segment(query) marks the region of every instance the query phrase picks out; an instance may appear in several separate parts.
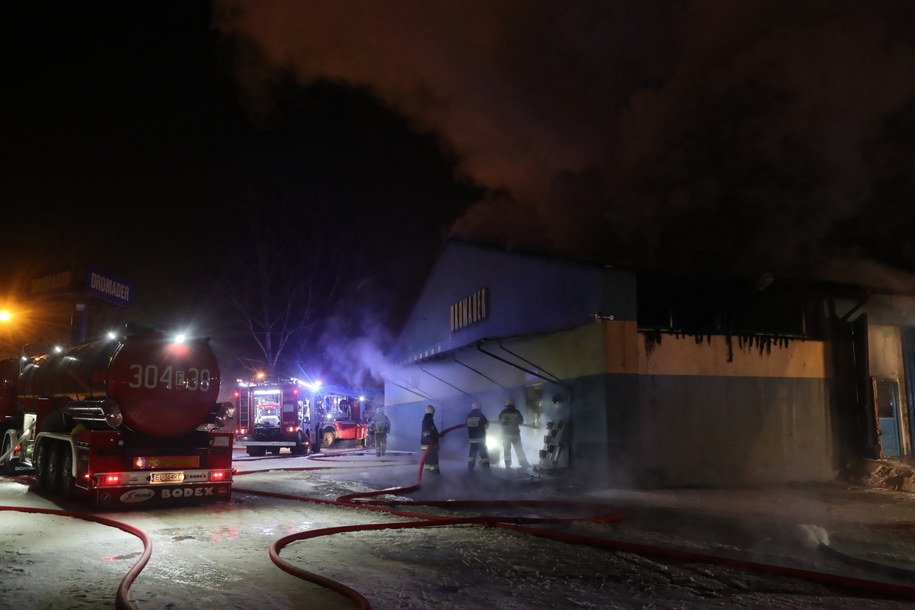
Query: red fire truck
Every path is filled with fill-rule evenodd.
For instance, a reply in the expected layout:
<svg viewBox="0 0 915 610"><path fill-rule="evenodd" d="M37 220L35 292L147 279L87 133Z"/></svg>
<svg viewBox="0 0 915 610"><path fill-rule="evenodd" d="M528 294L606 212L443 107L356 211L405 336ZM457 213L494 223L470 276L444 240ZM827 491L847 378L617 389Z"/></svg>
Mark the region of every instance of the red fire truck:
<svg viewBox="0 0 915 610"><path fill-rule="evenodd" d="M33 358L25 362L17 358L0 361L0 463L8 474L36 474L37 487L46 493L63 497L81 496L98 505L123 506L229 499L232 479L232 432L218 430L230 414L227 405L217 402L220 380L217 360L206 340L177 340L158 332L142 333L83 344L57 354Z"/></svg>
<svg viewBox="0 0 915 610"><path fill-rule="evenodd" d="M323 386L319 383L308 383L294 379L262 379L253 381L239 380L235 393L237 426L236 440L245 446L249 456L262 456L267 453L278 454L284 446L294 455L306 455L347 441L364 448L368 434L366 403L358 389L341 386Z"/></svg>
<svg viewBox="0 0 915 610"><path fill-rule="evenodd" d="M249 382L239 380L234 396L236 402L237 440L245 445L248 456L262 456L268 453L279 454L282 448L288 448L292 454L303 455L311 451L314 439L310 425L311 417L310 401L306 394L307 388L296 379L274 379Z"/></svg>
<svg viewBox="0 0 915 610"><path fill-rule="evenodd" d="M347 394L333 393L316 394L315 409L318 416L316 437L320 439L321 447L328 448L342 441L353 441L358 447L365 447L368 434L366 404L364 398Z"/></svg>

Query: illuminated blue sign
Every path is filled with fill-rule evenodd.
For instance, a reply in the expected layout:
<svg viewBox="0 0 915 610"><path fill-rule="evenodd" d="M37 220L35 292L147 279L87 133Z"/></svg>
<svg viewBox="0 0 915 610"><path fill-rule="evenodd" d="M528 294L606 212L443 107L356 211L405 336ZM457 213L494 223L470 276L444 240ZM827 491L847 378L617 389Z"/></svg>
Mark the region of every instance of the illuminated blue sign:
<svg viewBox="0 0 915 610"><path fill-rule="evenodd" d="M132 302L132 287L130 283L122 279L92 267L87 267L85 290L86 294L123 307L130 307Z"/></svg>

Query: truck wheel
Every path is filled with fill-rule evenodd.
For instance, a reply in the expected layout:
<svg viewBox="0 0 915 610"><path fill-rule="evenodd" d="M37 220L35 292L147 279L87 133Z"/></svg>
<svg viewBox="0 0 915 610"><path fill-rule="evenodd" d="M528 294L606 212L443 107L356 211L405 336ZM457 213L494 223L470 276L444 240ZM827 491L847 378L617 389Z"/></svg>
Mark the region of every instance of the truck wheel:
<svg viewBox="0 0 915 610"><path fill-rule="evenodd" d="M296 445L291 448L291 455L307 455L308 449L307 438L300 436L296 441Z"/></svg>
<svg viewBox="0 0 915 610"><path fill-rule="evenodd" d="M44 441L35 446L34 462L36 473L36 488L40 490L47 488L48 474L48 442Z"/></svg>
<svg viewBox="0 0 915 610"><path fill-rule="evenodd" d="M5 454L12 449L12 440L8 432L3 435L2 445L0 443L0 456ZM13 455L9 455L4 462L0 462L0 473L5 472L12 474L12 469L9 467L13 459Z"/></svg>
<svg viewBox="0 0 915 610"><path fill-rule="evenodd" d="M47 468L46 490L51 493L58 494L61 487L61 475L63 456L62 443L56 441L51 443L48 453Z"/></svg>
<svg viewBox="0 0 915 610"><path fill-rule="evenodd" d="M262 446L254 447L249 446L246 449L248 456L264 456L266 452L266 448Z"/></svg>
<svg viewBox="0 0 915 610"><path fill-rule="evenodd" d="M68 498L72 495L74 480L72 472L73 461L72 448L61 442L63 456L62 456L59 480L59 492L62 497Z"/></svg>
<svg viewBox="0 0 915 610"><path fill-rule="evenodd" d="M335 433L328 431L323 433L323 441L322 446L326 447L330 447L335 442L336 438Z"/></svg>

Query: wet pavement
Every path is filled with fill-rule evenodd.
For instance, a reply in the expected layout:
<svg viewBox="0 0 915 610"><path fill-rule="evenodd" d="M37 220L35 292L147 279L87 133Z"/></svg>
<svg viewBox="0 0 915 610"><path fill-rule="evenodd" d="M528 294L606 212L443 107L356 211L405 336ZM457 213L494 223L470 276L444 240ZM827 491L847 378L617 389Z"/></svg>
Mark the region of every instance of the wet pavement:
<svg viewBox="0 0 915 610"><path fill-rule="evenodd" d="M376 531L336 535L291 544L282 550L283 559L358 589L377 608L443 608L488 607L525 610L565 607L638 608L910 608L915 598L911 560L914 556L915 496L878 483L876 487L845 483L758 488L637 490L600 487L564 471L543 474L517 468L467 471L464 460L444 457L441 475L424 475L418 490L394 491L418 483L419 454L393 451L378 459L371 450L341 450L322 455L247 458L242 449L235 454L238 473L231 502L105 514L143 529L153 540L153 558L130 591L139 608L351 607L336 592L292 578L271 563L266 550L278 537L320 528L403 521L403 517L339 506L332 501L346 494L392 489L382 499L407 501L484 500L491 504L406 508L441 515L501 514L519 517L584 517L622 513L620 520L541 526L586 542L572 545L495 527ZM90 609L110 608L117 582L139 553L140 545L128 535L61 518L3 513L0 526L0 608L63 607ZM55 504L12 479L0 479L0 504L51 507ZM317 500L300 501L261 495L253 491ZM828 581L817 581L799 571L828 575ZM751 564L779 568L782 572L761 570ZM598 503L600 511L581 503Z"/></svg>
<svg viewBox="0 0 915 610"><path fill-rule="evenodd" d="M852 482L737 488L691 488L638 490L599 487L568 472L554 471L548 474L517 468L468 469L462 460L442 458L440 475L423 474L420 489L404 495L414 500L520 500L533 499L600 503L623 512L623 518L610 534L616 540L660 545L800 568L824 569L857 578L873 579L915 588L915 494L894 489L872 477L866 480L875 486L871 487ZM326 475L331 479L356 481L373 490L415 484L419 478L418 455L405 453L377 459L370 451L335 452L325 462L352 466ZM897 479L911 468L903 462L892 462L890 466L872 467L871 472L882 469ZM580 525L575 530L587 532L594 529ZM383 464L387 467L367 468L371 464Z"/></svg>

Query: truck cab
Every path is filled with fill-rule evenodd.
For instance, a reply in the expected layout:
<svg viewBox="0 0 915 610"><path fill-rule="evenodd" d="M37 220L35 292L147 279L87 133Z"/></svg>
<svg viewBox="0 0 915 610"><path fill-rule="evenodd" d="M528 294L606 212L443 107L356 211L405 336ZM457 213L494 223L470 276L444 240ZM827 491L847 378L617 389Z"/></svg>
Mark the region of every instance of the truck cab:
<svg viewBox="0 0 915 610"><path fill-rule="evenodd" d="M272 380L250 382L239 381L235 394L237 427L236 440L245 445L248 456L262 456L267 453L278 454L286 447L294 455L304 455L310 452L313 444L309 403L300 391L299 384L294 380Z"/></svg>
<svg viewBox="0 0 915 610"><path fill-rule="evenodd" d="M336 444L340 441L351 441L360 448L365 446L368 433L367 419L365 412L365 402L354 397L335 394L325 394L322 400L321 417L319 426L321 447L328 448Z"/></svg>

